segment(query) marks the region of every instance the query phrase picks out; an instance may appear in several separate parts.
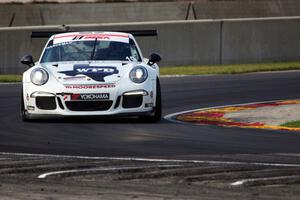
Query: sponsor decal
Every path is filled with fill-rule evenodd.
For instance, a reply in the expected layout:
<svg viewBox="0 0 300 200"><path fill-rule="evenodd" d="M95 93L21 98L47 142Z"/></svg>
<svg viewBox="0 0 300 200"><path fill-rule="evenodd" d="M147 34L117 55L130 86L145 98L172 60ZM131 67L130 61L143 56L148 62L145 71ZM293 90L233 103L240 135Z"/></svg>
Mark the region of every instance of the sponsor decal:
<svg viewBox="0 0 300 200"><path fill-rule="evenodd" d="M69 95L64 95L63 98L64 101L69 100Z"/></svg>
<svg viewBox="0 0 300 200"><path fill-rule="evenodd" d="M80 79L84 79L87 77L83 75L83 76L67 77L64 77L63 80L75 80L76 78L76 80ZM60 79L62 78L60 77L59 77Z"/></svg>
<svg viewBox="0 0 300 200"><path fill-rule="evenodd" d="M103 82L105 77L108 76L115 74L118 74L119 72L116 67L104 66L91 66L87 64L83 65L77 64L73 66L73 70L63 71L59 71L59 73L62 73L68 76L72 76L71 77L78 75L83 75L87 76L92 79L96 81Z"/></svg>
<svg viewBox="0 0 300 200"><path fill-rule="evenodd" d="M105 100L109 99L109 93L98 93L94 94L72 94L71 96L71 100L76 100L74 101L79 100Z"/></svg>
<svg viewBox="0 0 300 200"><path fill-rule="evenodd" d="M126 43L129 43L129 36L124 34L111 34L101 33L97 34L93 33L89 34L88 33L86 34L66 34L55 36L54 39L53 43L56 44L68 42L80 41L84 41L84 40L88 41L92 41L96 39L98 40L109 41L114 41Z"/></svg>
<svg viewBox="0 0 300 200"><path fill-rule="evenodd" d="M117 86L114 84L97 84L95 85L65 85L65 88L68 89L99 89L110 88L114 88Z"/></svg>
<svg viewBox="0 0 300 200"><path fill-rule="evenodd" d="M128 35L116 34L105 34L101 33L99 34L68 34L59 36L55 36L55 39L65 38L69 37L70 39L70 36L73 40L80 39L90 39L88 38L94 39L98 38L99 39L109 39L111 37L117 37L128 38Z"/></svg>
<svg viewBox="0 0 300 200"><path fill-rule="evenodd" d="M57 43L50 46L46 47L46 49L51 49L57 47L67 45L72 43L70 42L64 42L60 43Z"/></svg>
<svg viewBox="0 0 300 200"><path fill-rule="evenodd" d="M94 39L106 40L104 39L109 40L110 40L110 37L109 36L101 35L92 35L88 36L78 36L80 37L76 36L71 40L76 40L80 39L78 40L83 39L87 40L91 39L89 40Z"/></svg>

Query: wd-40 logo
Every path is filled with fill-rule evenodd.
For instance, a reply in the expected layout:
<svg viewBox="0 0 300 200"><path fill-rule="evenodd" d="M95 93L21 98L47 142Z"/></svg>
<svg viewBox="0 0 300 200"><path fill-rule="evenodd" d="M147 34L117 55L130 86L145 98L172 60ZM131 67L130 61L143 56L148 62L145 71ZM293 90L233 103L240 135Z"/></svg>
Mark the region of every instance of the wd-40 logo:
<svg viewBox="0 0 300 200"><path fill-rule="evenodd" d="M85 75L96 81L99 81L104 82L104 78L107 76L113 75L114 74L118 74L119 72L116 67L111 67L101 66L101 67L86 65L81 65L77 64L79 65L74 65L73 70L65 71L59 71L59 73L62 73L68 76L72 76L81 75L79 74Z"/></svg>

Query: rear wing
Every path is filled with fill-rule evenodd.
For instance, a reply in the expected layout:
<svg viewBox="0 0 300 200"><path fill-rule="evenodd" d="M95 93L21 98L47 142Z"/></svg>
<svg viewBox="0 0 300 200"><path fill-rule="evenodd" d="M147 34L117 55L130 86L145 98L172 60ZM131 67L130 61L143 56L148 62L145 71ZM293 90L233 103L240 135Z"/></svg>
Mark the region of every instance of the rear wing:
<svg viewBox="0 0 300 200"><path fill-rule="evenodd" d="M120 30L122 31L117 31L115 32L120 32L129 33L136 37L147 37L156 36L158 35L157 30ZM65 33L70 32L72 31L33 31L31 34L31 38L49 38L53 35L61 33Z"/></svg>

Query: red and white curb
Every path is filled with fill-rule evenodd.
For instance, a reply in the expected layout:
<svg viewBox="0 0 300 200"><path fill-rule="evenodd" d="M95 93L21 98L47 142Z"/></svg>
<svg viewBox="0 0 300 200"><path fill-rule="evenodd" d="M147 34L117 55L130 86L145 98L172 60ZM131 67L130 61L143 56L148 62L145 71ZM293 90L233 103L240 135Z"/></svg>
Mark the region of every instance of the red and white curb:
<svg viewBox="0 0 300 200"><path fill-rule="evenodd" d="M281 126L268 125L261 122L237 122L231 119L224 117L226 113L238 112L239 111L252 110L263 107L273 107L285 105L291 105L300 104L300 100L274 100L270 101L256 102L241 104L229 105L212 107L197 109L189 110L181 112L170 114L164 117L166 118L164 119L174 122L189 124L204 125L213 125L227 127L253 128L263 129L280 130L296 131L300 131L300 128L293 128L289 127Z"/></svg>

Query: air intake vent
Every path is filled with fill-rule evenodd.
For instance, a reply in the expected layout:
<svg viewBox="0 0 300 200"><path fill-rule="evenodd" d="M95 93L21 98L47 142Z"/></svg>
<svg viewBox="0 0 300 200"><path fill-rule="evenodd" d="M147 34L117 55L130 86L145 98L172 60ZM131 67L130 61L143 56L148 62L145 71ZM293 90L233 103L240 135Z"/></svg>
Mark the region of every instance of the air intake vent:
<svg viewBox="0 0 300 200"><path fill-rule="evenodd" d="M141 95L123 95L122 107L123 106L125 108L136 108L141 106L143 101L143 96Z"/></svg>
<svg viewBox="0 0 300 200"><path fill-rule="evenodd" d="M47 110L55 110L56 108L56 104L55 97L36 97L36 107L40 109Z"/></svg>
<svg viewBox="0 0 300 200"><path fill-rule="evenodd" d="M72 111L105 111L110 109L112 105L113 101L66 101L65 103L68 109Z"/></svg>

